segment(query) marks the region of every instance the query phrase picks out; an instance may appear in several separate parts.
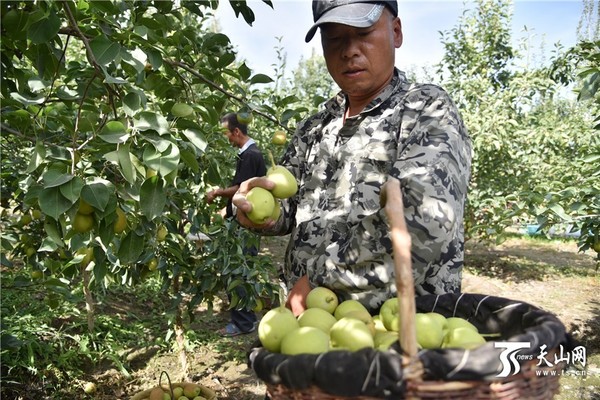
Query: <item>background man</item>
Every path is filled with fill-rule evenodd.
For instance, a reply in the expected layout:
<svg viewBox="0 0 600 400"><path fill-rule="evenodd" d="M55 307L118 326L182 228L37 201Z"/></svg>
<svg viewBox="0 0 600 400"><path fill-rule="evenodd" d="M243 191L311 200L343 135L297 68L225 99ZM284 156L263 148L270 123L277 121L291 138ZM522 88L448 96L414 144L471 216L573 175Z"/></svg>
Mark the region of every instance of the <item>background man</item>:
<svg viewBox="0 0 600 400"><path fill-rule="evenodd" d="M228 199L227 205L220 213L225 217L232 217L232 198L242 182L253 177L260 177L266 175L266 166L263 155L253 139L248 136L247 125L240 123L236 113L229 113L222 117L221 122L230 143L239 149L236 167L236 171L230 186L226 188L218 188L207 193L206 200L208 204L212 203L216 197L224 197ZM256 328L257 319L255 313L251 310L243 310L231 309L231 320L220 333L225 336L233 336L253 332ZM254 256L258 255L258 248L254 246L246 246L243 254ZM247 294L242 286L236 286L236 294L242 298Z"/></svg>

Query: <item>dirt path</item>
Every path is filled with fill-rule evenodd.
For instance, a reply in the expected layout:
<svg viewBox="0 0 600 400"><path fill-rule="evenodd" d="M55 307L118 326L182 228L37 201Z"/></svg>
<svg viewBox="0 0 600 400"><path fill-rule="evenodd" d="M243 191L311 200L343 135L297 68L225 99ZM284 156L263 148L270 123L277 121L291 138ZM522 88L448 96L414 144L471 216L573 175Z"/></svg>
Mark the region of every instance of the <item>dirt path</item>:
<svg viewBox="0 0 600 400"><path fill-rule="evenodd" d="M564 392L572 393L559 399L581 399L598 400L594 393L600 393L600 319L600 280L593 255L578 253L575 245L558 242L541 243L518 239L513 239L500 246L469 245L467 249L466 264L463 281L463 292L490 294L524 301L556 314L570 331L587 346L591 371L597 371L597 380L561 380ZM219 400L264 400L265 388L245 363L244 354L257 339L256 334L230 339L225 339L209 334L210 340L193 350L189 361L192 379L217 391ZM178 360L174 354L153 354L143 359L132 379L126 382L120 379L111 383L117 388L115 394L118 398L149 387L158 381L161 370L170 371L172 376L178 376ZM217 307L212 314L204 310L198 317L198 329L205 333L214 332L227 321L228 314ZM269 238L263 242L263 252L272 255L276 263L281 263L285 244L281 238Z"/></svg>

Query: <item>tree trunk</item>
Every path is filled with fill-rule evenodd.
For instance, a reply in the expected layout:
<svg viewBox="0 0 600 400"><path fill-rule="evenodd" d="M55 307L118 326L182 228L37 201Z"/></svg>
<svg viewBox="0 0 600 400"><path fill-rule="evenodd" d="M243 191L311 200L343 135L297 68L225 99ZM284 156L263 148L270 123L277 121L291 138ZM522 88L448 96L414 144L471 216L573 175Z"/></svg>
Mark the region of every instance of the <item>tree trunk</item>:
<svg viewBox="0 0 600 400"><path fill-rule="evenodd" d="M91 334L94 330L95 320L95 312L94 299L90 287L91 275L91 271L88 271L86 267L82 266L83 291L86 304L87 320L88 330Z"/></svg>
<svg viewBox="0 0 600 400"><path fill-rule="evenodd" d="M182 381L189 381L189 372L186 349L185 348L185 331L182 314L183 300L177 307L174 324L175 337L179 352L178 357L180 362L182 373ZM180 277L176 275L173 279L173 291L175 296L179 295L180 283Z"/></svg>

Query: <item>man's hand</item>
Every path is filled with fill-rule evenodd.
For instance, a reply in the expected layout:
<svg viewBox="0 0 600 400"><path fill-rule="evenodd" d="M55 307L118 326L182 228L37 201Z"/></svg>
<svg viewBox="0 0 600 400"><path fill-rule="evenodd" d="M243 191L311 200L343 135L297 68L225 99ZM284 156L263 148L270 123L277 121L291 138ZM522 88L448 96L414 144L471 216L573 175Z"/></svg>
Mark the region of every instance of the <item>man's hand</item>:
<svg viewBox="0 0 600 400"><path fill-rule="evenodd" d="M256 224L249 220L246 214L252 210L252 204L245 199L247 194L253 187L261 187L270 191L274 188L274 183L265 177L255 177L241 183L239 189L233 197L232 202L237 208L236 218L241 225L247 228L258 229L267 229L273 226L277 222L270 219L265 224Z"/></svg>
<svg viewBox="0 0 600 400"><path fill-rule="evenodd" d="M220 189L221 188L217 188L217 189L211 191L206 194L206 202L207 204L211 204L219 194L218 193Z"/></svg>
<svg viewBox="0 0 600 400"><path fill-rule="evenodd" d="M288 296L286 303L286 307L292 310L294 316L298 316L307 309L306 302L306 298L311 289L307 274L305 275L297 281L292 288Z"/></svg>

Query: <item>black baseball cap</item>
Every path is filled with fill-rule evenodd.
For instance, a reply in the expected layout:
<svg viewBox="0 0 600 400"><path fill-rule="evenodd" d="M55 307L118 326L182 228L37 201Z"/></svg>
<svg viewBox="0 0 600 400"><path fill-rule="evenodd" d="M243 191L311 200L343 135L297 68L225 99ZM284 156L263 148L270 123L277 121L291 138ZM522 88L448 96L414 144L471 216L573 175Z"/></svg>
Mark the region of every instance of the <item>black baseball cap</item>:
<svg viewBox="0 0 600 400"><path fill-rule="evenodd" d="M368 27L372 25L379 20L385 6L387 6L392 12L394 16L398 16L398 5L396 0L384 1L344 0L313 0L312 5L314 24L307 33L305 40L307 43L313 38L316 31L319 26L326 23L337 23L361 28Z"/></svg>

